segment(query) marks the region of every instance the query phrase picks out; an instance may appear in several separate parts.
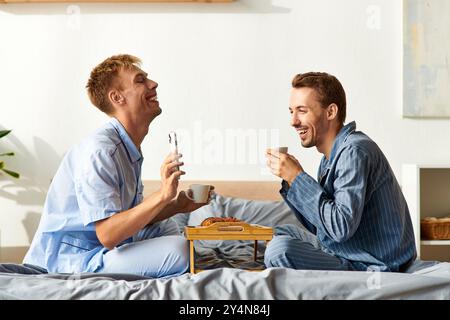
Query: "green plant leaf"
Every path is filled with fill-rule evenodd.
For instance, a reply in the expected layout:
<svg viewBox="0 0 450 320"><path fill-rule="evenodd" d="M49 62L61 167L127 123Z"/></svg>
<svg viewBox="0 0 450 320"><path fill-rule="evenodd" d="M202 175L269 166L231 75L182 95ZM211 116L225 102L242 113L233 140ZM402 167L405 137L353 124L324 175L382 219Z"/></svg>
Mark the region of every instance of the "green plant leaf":
<svg viewBox="0 0 450 320"><path fill-rule="evenodd" d="M4 136L8 135L11 131L12 130L0 130L0 138L2 138Z"/></svg>
<svg viewBox="0 0 450 320"><path fill-rule="evenodd" d="M0 170L11 176L15 178L19 178L20 176L20 174L16 172L9 170L5 169L5 165L3 161L0 161ZM1 138L9 134L12 130L0 130L0 138ZM8 152L0 154L0 156L13 156L15 155L14 152Z"/></svg>
<svg viewBox="0 0 450 320"><path fill-rule="evenodd" d="M9 175L15 178L19 178L20 176L20 174L13 171L12 171L5 169L0 169Z"/></svg>

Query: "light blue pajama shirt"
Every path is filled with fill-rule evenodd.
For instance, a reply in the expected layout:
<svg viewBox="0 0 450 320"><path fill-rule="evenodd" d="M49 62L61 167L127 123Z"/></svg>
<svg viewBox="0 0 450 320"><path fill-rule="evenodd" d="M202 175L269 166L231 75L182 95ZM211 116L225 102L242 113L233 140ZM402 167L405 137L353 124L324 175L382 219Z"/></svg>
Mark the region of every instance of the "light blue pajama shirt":
<svg viewBox="0 0 450 320"><path fill-rule="evenodd" d="M148 226L120 244L110 251L102 245L96 235L95 222L110 217L115 214L133 208L143 201L143 185L141 179L141 169L143 157L120 122L112 117L103 127L74 147L66 154L50 186L39 226L29 250L25 256L24 263L40 266L50 272L67 273L92 272L130 273L152 277L162 277L181 274L188 269L188 249L186 240L182 237L175 223L170 219Z"/></svg>

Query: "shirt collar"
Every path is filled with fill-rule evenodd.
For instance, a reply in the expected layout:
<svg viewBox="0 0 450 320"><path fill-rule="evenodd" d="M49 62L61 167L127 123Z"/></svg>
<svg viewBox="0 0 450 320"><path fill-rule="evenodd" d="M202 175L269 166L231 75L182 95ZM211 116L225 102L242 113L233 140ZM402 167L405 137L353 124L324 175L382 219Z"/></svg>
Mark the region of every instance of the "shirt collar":
<svg viewBox="0 0 450 320"><path fill-rule="evenodd" d="M109 122L114 128L115 128L119 135L127 151L129 156L132 163L134 163L138 161L143 157L121 123L120 122L120 121L113 117L112 116Z"/></svg>
<svg viewBox="0 0 450 320"><path fill-rule="evenodd" d="M330 156L330 159L328 160L324 157L325 162L328 164L332 163L335 156L337 152L341 147L347 138L350 134L356 131L356 122L354 121L341 128L341 129L335 139Z"/></svg>

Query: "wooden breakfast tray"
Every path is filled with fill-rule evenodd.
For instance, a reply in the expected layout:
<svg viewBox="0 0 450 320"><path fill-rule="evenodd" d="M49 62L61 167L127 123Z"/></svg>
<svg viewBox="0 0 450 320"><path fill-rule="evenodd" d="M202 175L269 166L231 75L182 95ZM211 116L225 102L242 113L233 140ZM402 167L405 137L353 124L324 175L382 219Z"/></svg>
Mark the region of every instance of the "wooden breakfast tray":
<svg viewBox="0 0 450 320"><path fill-rule="evenodd" d="M190 243L190 273L196 273L203 270L199 269L195 269L195 259L194 240L254 240L254 253L253 258L256 262L257 254L257 245L258 240L262 240L268 242L273 238L273 228L250 224L243 222L217 222L207 226L196 226L198 227L189 226L185 227L185 236Z"/></svg>

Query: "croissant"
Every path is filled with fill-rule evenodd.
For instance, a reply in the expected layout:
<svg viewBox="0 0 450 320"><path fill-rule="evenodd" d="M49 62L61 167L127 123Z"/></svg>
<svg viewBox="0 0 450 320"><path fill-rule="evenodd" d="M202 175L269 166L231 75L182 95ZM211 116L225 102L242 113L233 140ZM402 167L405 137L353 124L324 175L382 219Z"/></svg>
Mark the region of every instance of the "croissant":
<svg viewBox="0 0 450 320"><path fill-rule="evenodd" d="M233 217L209 217L202 221L201 226L208 226L214 223L219 222L241 222L243 221Z"/></svg>

